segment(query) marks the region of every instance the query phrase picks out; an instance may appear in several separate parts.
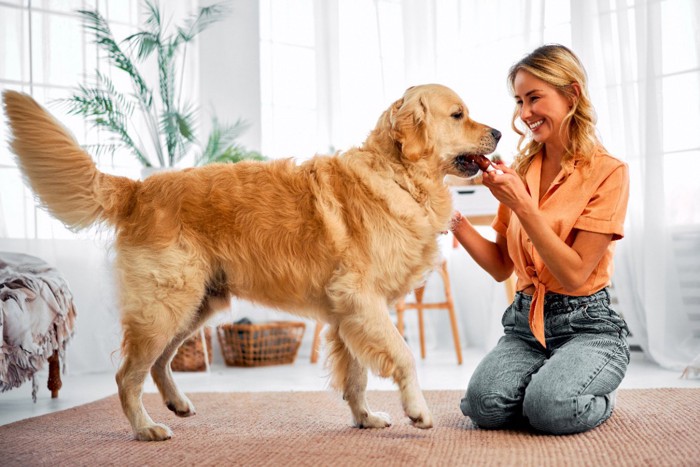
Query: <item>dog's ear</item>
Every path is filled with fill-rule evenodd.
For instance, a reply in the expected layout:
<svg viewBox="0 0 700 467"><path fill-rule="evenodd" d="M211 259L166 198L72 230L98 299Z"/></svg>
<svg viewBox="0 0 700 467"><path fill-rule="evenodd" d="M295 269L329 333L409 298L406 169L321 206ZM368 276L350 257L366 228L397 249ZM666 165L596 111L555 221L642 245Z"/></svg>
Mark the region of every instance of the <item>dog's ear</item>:
<svg viewBox="0 0 700 467"><path fill-rule="evenodd" d="M429 149L430 143L427 129L428 109L424 100L421 96L413 94L405 96L393 104L390 111L391 135L394 140L399 143L404 157L413 162L419 160Z"/></svg>

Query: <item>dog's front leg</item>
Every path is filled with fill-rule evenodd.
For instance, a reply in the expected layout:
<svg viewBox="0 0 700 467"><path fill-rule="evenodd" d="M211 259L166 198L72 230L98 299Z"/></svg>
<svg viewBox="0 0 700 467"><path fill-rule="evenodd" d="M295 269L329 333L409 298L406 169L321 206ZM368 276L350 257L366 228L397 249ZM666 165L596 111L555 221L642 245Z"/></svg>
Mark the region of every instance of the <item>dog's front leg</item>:
<svg viewBox="0 0 700 467"><path fill-rule="evenodd" d="M431 428L433 424L432 417L419 386L413 355L389 317L385 299L380 297L359 296L355 295L351 298L352 308L339 320L338 335L361 366L370 368L377 374L384 377L392 377L399 387L403 409L417 428Z"/></svg>
<svg viewBox="0 0 700 467"><path fill-rule="evenodd" d="M389 415L383 412L372 412L366 399L367 371L350 352L338 335L338 328L334 327L326 333L326 340L329 346L329 360L332 370L332 376L331 385L336 389L342 391L343 399L347 401L352 414L354 426L361 428L383 428L391 425L391 420Z"/></svg>

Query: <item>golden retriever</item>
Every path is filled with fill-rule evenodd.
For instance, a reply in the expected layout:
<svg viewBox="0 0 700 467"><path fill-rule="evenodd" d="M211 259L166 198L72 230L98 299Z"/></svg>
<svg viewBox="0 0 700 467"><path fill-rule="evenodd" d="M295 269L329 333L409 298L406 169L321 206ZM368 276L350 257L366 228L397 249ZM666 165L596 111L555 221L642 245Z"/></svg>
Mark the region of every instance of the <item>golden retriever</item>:
<svg viewBox="0 0 700 467"><path fill-rule="evenodd" d="M493 152L501 133L471 119L463 101L450 88L433 84L411 87L383 113L364 144L335 156L318 156L299 164L286 160L215 165L156 174L142 181L101 173L68 131L28 95L4 91L5 110L12 132L11 145L24 176L44 207L74 231L102 222L114 227L123 332L122 359L116 378L122 408L138 440L166 440L173 435L168 426L153 422L142 404L142 388L149 371L169 409L181 417L195 414L193 405L174 383L169 364L180 344L216 311L228 306L231 295L328 323L327 342L332 386L342 392L357 427L387 427L391 422L387 414L370 410L366 399L367 369L396 381L404 411L417 428L431 428L433 420L418 384L413 356L390 319L387 306L416 286L436 262L438 234L446 229L452 214L451 194L443 182L444 175L473 176L479 169L469 157Z"/></svg>

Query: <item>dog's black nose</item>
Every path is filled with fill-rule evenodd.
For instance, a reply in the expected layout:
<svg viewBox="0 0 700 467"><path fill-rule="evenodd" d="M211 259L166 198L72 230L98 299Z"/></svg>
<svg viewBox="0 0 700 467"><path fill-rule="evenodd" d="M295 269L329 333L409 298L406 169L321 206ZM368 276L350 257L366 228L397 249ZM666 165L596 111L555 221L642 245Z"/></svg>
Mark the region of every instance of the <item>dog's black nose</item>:
<svg viewBox="0 0 700 467"><path fill-rule="evenodd" d="M501 132L495 129L491 129L491 134L497 143L499 141L502 135Z"/></svg>

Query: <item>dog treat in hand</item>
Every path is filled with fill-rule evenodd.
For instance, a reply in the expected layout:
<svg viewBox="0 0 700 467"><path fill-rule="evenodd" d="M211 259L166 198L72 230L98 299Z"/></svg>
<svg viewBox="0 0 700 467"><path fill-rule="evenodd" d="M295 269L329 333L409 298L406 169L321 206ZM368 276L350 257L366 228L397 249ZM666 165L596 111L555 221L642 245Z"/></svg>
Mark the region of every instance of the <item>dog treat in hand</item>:
<svg viewBox="0 0 700 467"><path fill-rule="evenodd" d="M479 167L484 173L488 170L492 163L490 159L483 155L470 155L466 157L468 157L472 159Z"/></svg>

